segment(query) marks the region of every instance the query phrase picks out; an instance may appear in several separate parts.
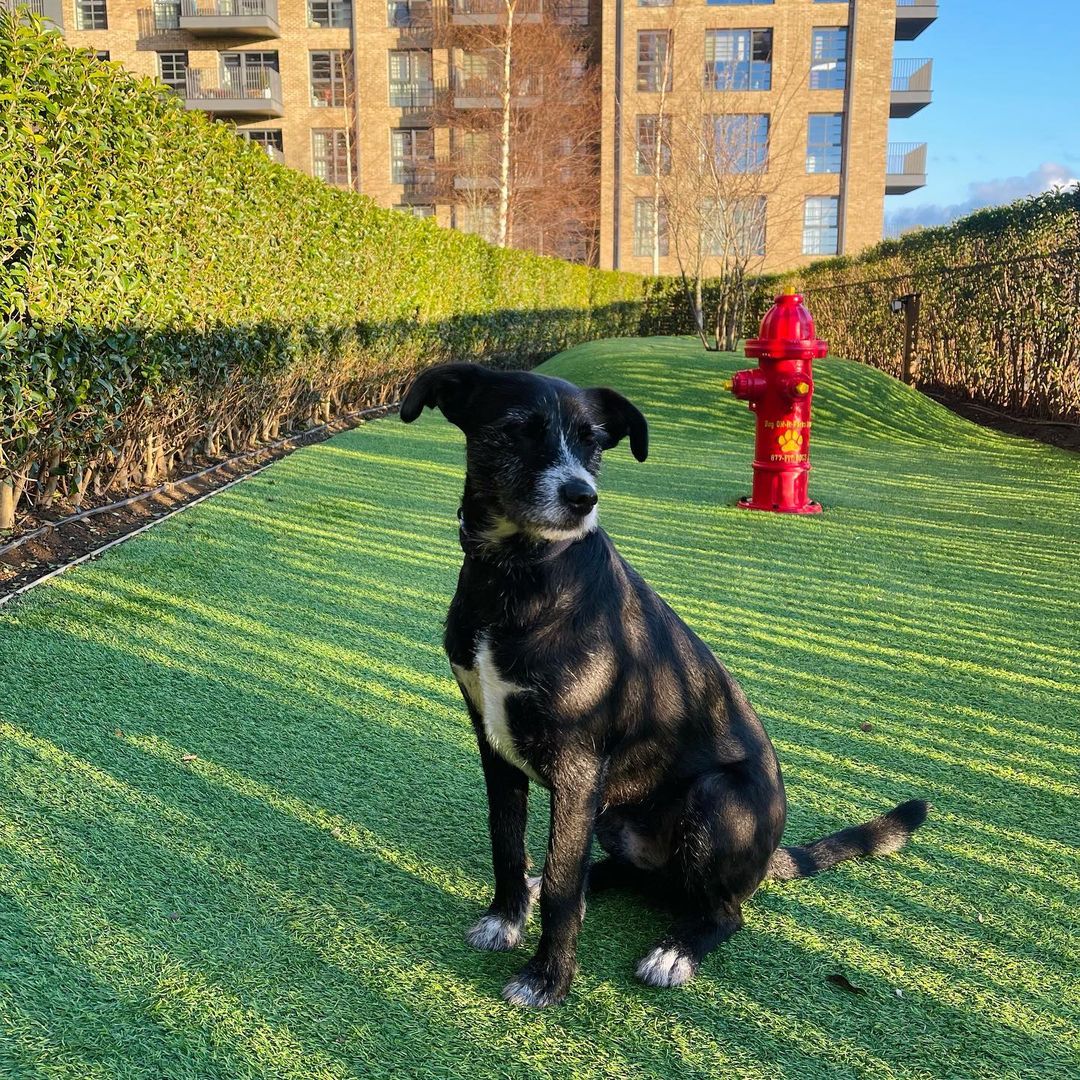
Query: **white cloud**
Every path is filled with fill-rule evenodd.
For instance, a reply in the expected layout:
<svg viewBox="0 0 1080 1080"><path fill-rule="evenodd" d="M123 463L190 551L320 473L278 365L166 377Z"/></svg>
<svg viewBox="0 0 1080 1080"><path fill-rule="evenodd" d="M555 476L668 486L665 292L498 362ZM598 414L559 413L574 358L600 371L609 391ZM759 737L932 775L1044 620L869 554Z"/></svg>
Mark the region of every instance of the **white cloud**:
<svg viewBox="0 0 1080 1080"><path fill-rule="evenodd" d="M926 204L905 207L886 213L886 234L895 235L916 227L946 224L973 211L989 206L1004 204L1026 196L1060 187L1067 187L1080 182L1074 172L1064 164L1046 161L1026 175L972 182L968 186L968 200L952 205Z"/></svg>

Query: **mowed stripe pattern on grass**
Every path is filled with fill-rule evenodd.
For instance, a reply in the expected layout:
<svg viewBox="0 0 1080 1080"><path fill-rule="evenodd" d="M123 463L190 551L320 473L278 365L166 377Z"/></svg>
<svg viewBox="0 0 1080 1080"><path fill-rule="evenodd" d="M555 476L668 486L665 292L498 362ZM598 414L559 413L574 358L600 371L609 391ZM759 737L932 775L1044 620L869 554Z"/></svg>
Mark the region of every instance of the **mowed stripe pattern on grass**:
<svg viewBox="0 0 1080 1080"><path fill-rule="evenodd" d="M628 393L652 421L652 456L640 465L622 447L606 455L600 519L624 552L741 679L779 748L792 807L787 839L809 839L918 795L933 800L933 816L902 855L841 867L813 881L766 887L748 907L748 927L713 956L686 991L651 991L633 982L632 967L664 925L634 897L601 896L589 905L575 985L567 1006L535 1015L501 1003L498 990L529 953L476 954L462 934L490 893L483 785L470 728L440 648L441 624L460 562L454 514L462 482L462 436L434 414L410 427L384 419L305 451L2 610L0 626L0 1077L153 1078L484 1076L577 1077L997 1077L1063 1075L1076 1069L1077 749L1080 679L1076 560L1080 463L1074 455L980 430L874 370L832 359L818 364L811 491L827 508L818 519L743 513L733 503L748 487L753 417L719 385L742 362L677 338L591 343L555 358L543 370ZM530 852L542 861L547 806L534 794ZM853 995L827 980L838 973L866 992Z"/></svg>

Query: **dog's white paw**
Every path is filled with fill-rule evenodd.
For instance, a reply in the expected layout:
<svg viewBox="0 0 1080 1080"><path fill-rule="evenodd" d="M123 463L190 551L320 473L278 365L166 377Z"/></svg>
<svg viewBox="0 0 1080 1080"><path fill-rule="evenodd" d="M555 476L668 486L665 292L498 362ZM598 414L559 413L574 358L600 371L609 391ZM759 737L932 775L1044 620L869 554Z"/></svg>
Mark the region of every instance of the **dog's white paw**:
<svg viewBox="0 0 1080 1080"><path fill-rule="evenodd" d="M566 997L566 987L560 987L556 980L544 972L536 970L529 966L506 984L502 992L502 997L509 1003L523 1007L542 1008L561 1003Z"/></svg>
<svg viewBox="0 0 1080 1080"><path fill-rule="evenodd" d="M477 949L485 951L507 951L515 948L521 943L523 932L522 925L496 915L489 914L482 917L467 933L466 937L469 944Z"/></svg>
<svg viewBox="0 0 1080 1080"><path fill-rule="evenodd" d="M686 985L694 976L697 967L692 958L675 946L659 945L652 949L639 963L636 970L637 977L648 985L658 987L672 987Z"/></svg>

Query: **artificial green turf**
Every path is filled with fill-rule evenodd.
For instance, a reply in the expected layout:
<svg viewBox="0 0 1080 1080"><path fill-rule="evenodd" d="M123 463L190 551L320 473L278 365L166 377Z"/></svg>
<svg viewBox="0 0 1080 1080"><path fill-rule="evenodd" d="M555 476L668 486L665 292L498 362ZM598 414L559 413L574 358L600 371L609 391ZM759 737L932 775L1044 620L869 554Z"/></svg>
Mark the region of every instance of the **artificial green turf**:
<svg viewBox="0 0 1080 1080"><path fill-rule="evenodd" d="M463 461L461 434L432 414L410 428L387 418L305 451L0 611L0 1077L207 1079L222 1077L1059 1077L1078 1072L1074 987L1077 969L1077 731L1080 706L1077 605L1080 458L977 428L876 371L832 359L817 366L812 492L828 509L819 519L743 513L732 504L747 489L753 417L719 387L740 360L706 355L685 339L587 344L549 362L546 371L621 388L642 406L653 426L649 462L634 464L625 446L607 455L601 518L623 551L740 676L779 748L792 806L788 838L808 839L917 795L933 800L933 817L902 855L842 867L816 880L766 887L749 906L747 928L718 951L687 990L650 991L632 980L633 964L663 928L661 917L627 896L596 897L581 935L580 972L567 1005L538 1014L503 1005L498 990L529 953L477 954L461 936L489 894L484 790L470 730L440 648L441 624L459 564L455 518ZM543 856L546 812L537 792L530 829L533 857ZM854 995L827 980L836 973L866 992Z"/></svg>

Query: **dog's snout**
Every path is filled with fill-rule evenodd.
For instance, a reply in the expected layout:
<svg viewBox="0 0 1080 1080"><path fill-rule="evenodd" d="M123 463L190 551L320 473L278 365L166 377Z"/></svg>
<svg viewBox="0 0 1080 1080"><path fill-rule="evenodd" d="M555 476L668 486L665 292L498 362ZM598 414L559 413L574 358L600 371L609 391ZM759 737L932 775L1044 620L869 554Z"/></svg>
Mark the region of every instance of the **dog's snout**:
<svg viewBox="0 0 1080 1080"><path fill-rule="evenodd" d="M585 480L578 478L571 478L560 485L559 492L562 500L571 507L581 512L586 512L596 505L598 498L595 488Z"/></svg>

